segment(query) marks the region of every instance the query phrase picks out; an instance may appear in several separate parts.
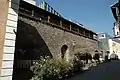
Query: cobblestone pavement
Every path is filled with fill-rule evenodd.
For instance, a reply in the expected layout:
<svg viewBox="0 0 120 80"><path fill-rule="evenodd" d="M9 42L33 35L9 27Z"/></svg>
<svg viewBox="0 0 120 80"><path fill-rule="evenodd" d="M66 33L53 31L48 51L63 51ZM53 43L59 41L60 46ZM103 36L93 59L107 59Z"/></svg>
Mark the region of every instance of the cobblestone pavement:
<svg viewBox="0 0 120 80"><path fill-rule="evenodd" d="M67 80L120 80L120 60L116 60L118 61L113 61L106 63L101 64L98 66L89 70L84 72L85 73L79 74L74 76Z"/></svg>

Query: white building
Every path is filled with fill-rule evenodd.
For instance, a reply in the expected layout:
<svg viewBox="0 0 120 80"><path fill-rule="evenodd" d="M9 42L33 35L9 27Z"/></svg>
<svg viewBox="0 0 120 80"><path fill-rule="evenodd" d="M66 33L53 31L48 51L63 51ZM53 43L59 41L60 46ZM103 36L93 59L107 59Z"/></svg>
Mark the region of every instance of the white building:
<svg viewBox="0 0 120 80"><path fill-rule="evenodd" d="M113 50L119 57L120 59L120 7L119 6L120 0L118 0L118 2L111 6L112 14L113 12L114 21L114 25L113 29L114 37L113 39L109 39L109 45L110 53L113 53Z"/></svg>
<svg viewBox="0 0 120 80"><path fill-rule="evenodd" d="M120 40L118 39L109 39L109 50L111 55L114 51L115 53L116 54L117 54L120 60Z"/></svg>
<svg viewBox="0 0 120 80"><path fill-rule="evenodd" d="M98 33L98 46L99 50L107 52L105 51L109 51L109 39L113 38L112 37L106 33L102 32L100 33Z"/></svg>

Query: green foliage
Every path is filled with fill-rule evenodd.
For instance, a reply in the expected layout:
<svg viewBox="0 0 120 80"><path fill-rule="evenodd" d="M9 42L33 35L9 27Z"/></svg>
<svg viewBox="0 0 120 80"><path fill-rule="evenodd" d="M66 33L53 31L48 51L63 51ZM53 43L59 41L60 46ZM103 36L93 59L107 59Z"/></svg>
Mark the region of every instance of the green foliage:
<svg viewBox="0 0 120 80"><path fill-rule="evenodd" d="M40 59L41 60L38 60L34 61L33 66L31 66L31 70L33 71L34 75L31 80L57 80L62 78L64 74L65 76L67 72L68 73L71 69L72 71L72 64L71 64L68 62L62 59L56 59L48 57L43 58L42 56Z"/></svg>

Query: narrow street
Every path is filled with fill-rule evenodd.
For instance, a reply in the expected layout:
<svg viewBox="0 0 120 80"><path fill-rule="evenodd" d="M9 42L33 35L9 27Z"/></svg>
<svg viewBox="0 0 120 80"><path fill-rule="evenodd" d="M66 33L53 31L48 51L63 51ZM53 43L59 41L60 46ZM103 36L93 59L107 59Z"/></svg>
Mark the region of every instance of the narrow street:
<svg viewBox="0 0 120 80"><path fill-rule="evenodd" d="M85 72L81 74L76 75L69 79L67 80L120 80L120 61L111 61L111 62L100 64L100 65Z"/></svg>

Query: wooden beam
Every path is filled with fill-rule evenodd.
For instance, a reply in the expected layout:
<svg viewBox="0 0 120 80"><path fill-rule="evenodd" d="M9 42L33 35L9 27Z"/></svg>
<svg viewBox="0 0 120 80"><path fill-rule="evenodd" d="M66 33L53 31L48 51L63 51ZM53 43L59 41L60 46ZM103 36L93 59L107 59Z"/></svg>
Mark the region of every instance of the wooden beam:
<svg viewBox="0 0 120 80"><path fill-rule="evenodd" d="M62 21L60 19L60 27L62 27Z"/></svg>
<svg viewBox="0 0 120 80"><path fill-rule="evenodd" d="M71 27L72 27L70 23L70 30L71 32Z"/></svg>
<svg viewBox="0 0 120 80"><path fill-rule="evenodd" d="M48 16L48 23L50 23L50 16Z"/></svg>
<svg viewBox="0 0 120 80"><path fill-rule="evenodd" d="M77 27L78 32L79 34L79 27Z"/></svg>

